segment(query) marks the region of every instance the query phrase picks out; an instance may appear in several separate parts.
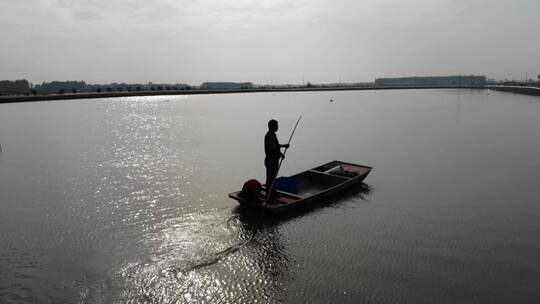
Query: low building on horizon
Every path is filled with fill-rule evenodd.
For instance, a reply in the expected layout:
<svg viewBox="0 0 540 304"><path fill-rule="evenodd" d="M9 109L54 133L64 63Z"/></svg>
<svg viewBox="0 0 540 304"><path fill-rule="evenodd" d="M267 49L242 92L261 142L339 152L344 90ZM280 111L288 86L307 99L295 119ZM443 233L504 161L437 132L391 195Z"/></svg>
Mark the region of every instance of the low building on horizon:
<svg viewBox="0 0 540 304"><path fill-rule="evenodd" d="M200 89L250 89L254 87L254 84L251 82L205 82L201 84Z"/></svg>
<svg viewBox="0 0 540 304"><path fill-rule="evenodd" d="M485 85L487 80L486 76L474 76L476 75L464 76L459 75L457 76L438 76L416 77L407 77L385 78L379 78L375 80L375 85L378 86L478 86Z"/></svg>

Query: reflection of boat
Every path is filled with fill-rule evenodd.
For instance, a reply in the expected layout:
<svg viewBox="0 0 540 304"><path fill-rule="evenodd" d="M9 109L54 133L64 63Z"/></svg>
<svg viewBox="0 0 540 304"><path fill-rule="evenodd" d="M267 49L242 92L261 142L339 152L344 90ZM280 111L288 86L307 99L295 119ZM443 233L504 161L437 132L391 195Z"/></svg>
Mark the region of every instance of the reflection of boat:
<svg viewBox="0 0 540 304"><path fill-rule="evenodd" d="M264 187L258 203L250 203L239 191L229 194L229 197L238 201L242 206L246 206L265 209L272 212L280 212L312 204L317 203L322 199L341 192L361 183L371 171L371 167L338 161L333 161L328 163L292 176L287 178L288 183L293 186L280 187L279 182L276 188L277 195L271 203L265 204L265 196ZM285 187L288 191L282 191Z"/></svg>

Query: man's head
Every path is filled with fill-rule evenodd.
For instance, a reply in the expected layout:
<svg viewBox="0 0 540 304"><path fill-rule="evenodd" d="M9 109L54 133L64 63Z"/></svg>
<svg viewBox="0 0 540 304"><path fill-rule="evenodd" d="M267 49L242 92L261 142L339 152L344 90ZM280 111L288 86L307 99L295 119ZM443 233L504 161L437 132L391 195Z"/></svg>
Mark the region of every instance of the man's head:
<svg viewBox="0 0 540 304"><path fill-rule="evenodd" d="M278 122L276 120L272 119L270 121L269 119L268 126L269 130L275 132L278 130Z"/></svg>

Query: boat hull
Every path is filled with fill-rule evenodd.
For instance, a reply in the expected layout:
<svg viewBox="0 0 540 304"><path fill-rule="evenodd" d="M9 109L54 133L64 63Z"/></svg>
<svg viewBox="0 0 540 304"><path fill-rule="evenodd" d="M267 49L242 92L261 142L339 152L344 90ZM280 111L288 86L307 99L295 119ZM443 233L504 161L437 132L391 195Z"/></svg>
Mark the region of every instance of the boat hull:
<svg viewBox="0 0 540 304"><path fill-rule="evenodd" d="M229 197L238 201L242 207L262 209L275 213L279 213L320 203L325 199L361 185L364 180L373 168L371 167L338 161L333 161L292 176L290 176L299 180L299 188L297 193L291 193L277 190L275 197L270 203L265 203L265 191L264 187L257 203L249 202L241 195L241 191L230 193Z"/></svg>

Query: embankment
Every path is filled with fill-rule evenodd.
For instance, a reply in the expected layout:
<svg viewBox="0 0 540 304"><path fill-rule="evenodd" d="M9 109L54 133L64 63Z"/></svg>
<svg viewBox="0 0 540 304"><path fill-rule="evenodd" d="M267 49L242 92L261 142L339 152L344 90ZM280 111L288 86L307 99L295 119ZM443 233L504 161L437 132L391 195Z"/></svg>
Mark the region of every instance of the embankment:
<svg viewBox="0 0 540 304"><path fill-rule="evenodd" d="M193 90L165 91L108 92L94 93L71 93L42 95L10 96L0 97L0 103L7 103L26 102L56 100L77 99L107 98L120 97L148 96L173 95L217 94L244 93L275 92L296 92L319 91L340 91L363 90L402 90L406 89L410 90L425 89L485 89L485 86L371 86L367 87L339 87L287 88L267 88L245 89L233 89Z"/></svg>
<svg viewBox="0 0 540 304"><path fill-rule="evenodd" d="M536 96L540 96L540 88L536 87L515 86L488 86L487 88L492 90L505 92L509 92L519 94L531 95Z"/></svg>

